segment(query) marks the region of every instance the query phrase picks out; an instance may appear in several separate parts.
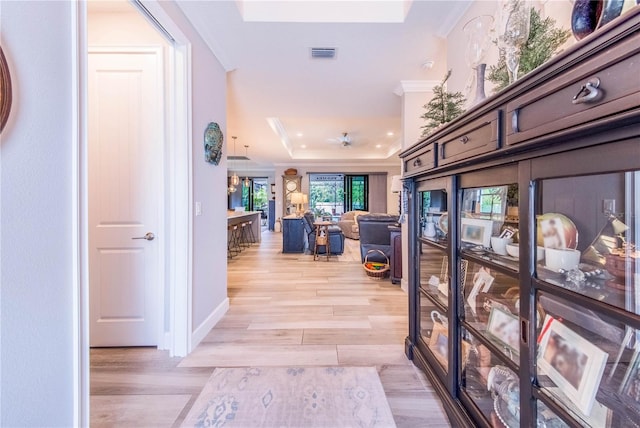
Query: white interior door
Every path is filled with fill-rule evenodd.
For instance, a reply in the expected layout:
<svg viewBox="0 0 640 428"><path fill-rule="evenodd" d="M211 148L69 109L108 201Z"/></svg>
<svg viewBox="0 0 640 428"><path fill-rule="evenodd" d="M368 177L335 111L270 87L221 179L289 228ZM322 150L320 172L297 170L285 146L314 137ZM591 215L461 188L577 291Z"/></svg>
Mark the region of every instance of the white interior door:
<svg viewBox="0 0 640 428"><path fill-rule="evenodd" d="M88 79L89 133L88 137L89 255L90 346L156 346L159 340L162 286L162 252L161 215L163 131L162 58L160 49L151 48L135 50L91 50L89 54Z"/></svg>

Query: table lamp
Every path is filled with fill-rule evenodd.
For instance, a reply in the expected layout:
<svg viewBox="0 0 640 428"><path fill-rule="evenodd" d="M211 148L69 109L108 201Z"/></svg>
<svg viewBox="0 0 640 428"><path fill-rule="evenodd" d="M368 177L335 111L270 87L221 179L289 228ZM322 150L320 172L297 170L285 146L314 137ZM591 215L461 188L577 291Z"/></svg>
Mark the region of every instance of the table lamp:
<svg viewBox="0 0 640 428"><path fill-rule="evenodd" d="M301 206L304 202L304 194L300 192L294 192L292 193L291 194L291 203L295 205L297 210L296 213L299 217L302 211Z"/></svg>

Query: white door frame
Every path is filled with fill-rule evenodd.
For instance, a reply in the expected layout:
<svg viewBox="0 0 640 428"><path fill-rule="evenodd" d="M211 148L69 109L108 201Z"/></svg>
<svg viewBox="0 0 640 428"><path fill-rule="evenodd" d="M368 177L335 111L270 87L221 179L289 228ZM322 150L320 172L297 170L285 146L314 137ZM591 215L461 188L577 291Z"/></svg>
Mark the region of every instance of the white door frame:
<svg viewBox="0 0 640 428"><path fill-rule="evenodd" d="M158 3L154 1L144 5L158 24L162 26L173 36L175 41L170 53L170 61L165 98L169 107L165 113L167 128L167 161L165 165L166 203L165 229L168 235L166 257L166 288L163 320L168 318L168 333L160 339L163 349L169 349L171 356L182 356L191 351L192 311L191 297L192 281L192 226L191 222L192 188L191 125L192 121L191 100L191 46L188 40ZM85 2L70 2L70 12L71 22L75 22L71 37L72 113L73 129L78 131L73 135L72 154L72 181L71 185L73 262L74 348L73 370L74 426L89 426L89 375L90 371L89 348L88 224L87 123L87 95L88 91L87 78L88 45L87 32L87 8Z"/></svg>

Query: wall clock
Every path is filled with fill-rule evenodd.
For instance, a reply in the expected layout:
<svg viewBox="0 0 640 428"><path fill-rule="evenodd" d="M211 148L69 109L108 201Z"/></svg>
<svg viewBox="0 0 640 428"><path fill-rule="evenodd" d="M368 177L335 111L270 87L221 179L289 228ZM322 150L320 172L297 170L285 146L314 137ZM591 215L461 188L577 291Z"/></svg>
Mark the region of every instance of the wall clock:
<svg viewBox="0 0 640 428"><path fill-rule="evenodd" d="M283 175L283 201L283 216L287 216L296 212L296 208L291 203L291 194L295 192L301 192L301 176Z"/></svg>
<svg viewBox="0 0 640 428"><path fill-rule="evenodd" d="M8 66L1 45L0 48L0 133L2 132L9 116L12 99L12 92L10 75Z"/></svg>
<svg viewBox="0 0 640 428"><path fill-rule="evenodd" d="M218 165L221 158L223 141L223 135L218 124L214 122L208 124L204 134L205 161Z"/></svg>

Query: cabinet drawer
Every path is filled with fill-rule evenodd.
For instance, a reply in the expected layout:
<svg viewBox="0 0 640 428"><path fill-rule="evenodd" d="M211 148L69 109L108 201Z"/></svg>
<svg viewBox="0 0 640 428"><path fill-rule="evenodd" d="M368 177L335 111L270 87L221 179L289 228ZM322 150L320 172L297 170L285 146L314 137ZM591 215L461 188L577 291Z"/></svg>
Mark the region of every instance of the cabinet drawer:
<svg viewBox="0 0 640 428"><path fill-rule="evenodd" d="M575 71L563 74L508 104L506 122L507 129L506 144L513 145L521 143L533 138L596 121L629 109L636 108L640 103L640 80L637 73L640 62L640 42L637 37L606 51L600 55L575 67ZM597 85L597 90L584 88L589 81L591 85ZM587 96L590 92L596 95L592 100Z"/></svg>
<svg viewBox="0 0 640 428"><path fill-rule="evenodd" d="M436 166L436 148L434 143L428 145L416 154L405 161L404 167L405 175L408 176L412 175L432 169Z"/></svg>
<svg viewBox="0 0 640 428"><path fill-rule="evenodd" d="M485 153L492 151L498 148L498 111L494 111L466 125L438 142L438 163L440 166L452 163Z"/></svg>

